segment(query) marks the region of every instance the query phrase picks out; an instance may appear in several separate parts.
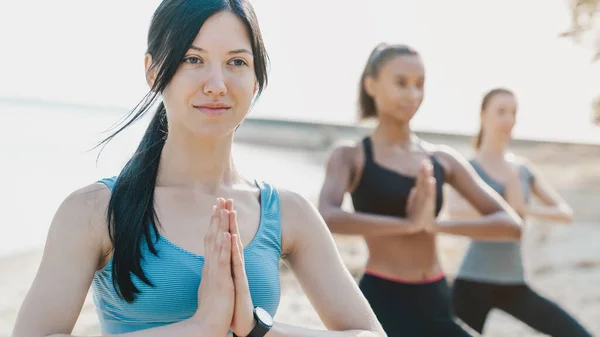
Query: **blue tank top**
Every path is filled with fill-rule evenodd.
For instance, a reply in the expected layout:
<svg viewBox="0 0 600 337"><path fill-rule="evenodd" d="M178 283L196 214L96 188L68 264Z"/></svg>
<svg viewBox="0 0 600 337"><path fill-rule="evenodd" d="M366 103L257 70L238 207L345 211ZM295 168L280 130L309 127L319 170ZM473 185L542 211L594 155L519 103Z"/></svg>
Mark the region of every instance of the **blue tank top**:
<svg viewBox="0 0 600 337"><path fill-rule="evenodd" d="M472 240L467 250L457 275L457 279L463 279L480 282L502 284L523 284L525 281L525 276L522 259L520 241L502 242L482 241ZM523 190L523 194L526 201L530 200L531 192L531 185L535 178L526 166L519 166L519 173ZM485 182L498 193L504 197L505 186L491 178L473 159L470 162L474 169Z"/></svg>
<svg viewBox="0 0 600 337"><path fill-rule="evenodd" d="M200 283L204 258L181 248L159 234L154 241L159 256L152 255L144 242L142 252L142 268L154 287L148 286L132 274L132 281L141 292L131 304L120 298L115 291L111 274L112 266L112 258L105 267L94 274L92 286L93 298L99 318L101 332L105 334L121 334L171 324L190 318L197 311L197 291ZM259 226L254 238L244 249L245 265L253 305L259 306L275 316L280 300L279 262L281 255L281 236L279 195L276 189L269 184L256 182L260 192L261 213ZM112 189L116 181L116 177L103 179L100 181Z"/></svg>

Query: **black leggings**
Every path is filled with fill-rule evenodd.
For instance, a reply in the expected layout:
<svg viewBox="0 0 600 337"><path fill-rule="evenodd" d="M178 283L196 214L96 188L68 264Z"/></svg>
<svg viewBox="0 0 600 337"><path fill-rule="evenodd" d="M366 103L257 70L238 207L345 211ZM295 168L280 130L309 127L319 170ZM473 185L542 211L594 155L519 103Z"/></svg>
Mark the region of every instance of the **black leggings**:
<svg viewBox="0 0 600 337"><path fill-rule="evenodd" d="M450 291L445 279L438 280L430 283L418 284L404 283L393 281L368 274L365 274L358 285L365 296L383 327L388 337L467 337L472 336L456 324L451 314Z"/></svg>
<svg viewBox="0 0 600 337"><path fill-rule="evenodd" d="M540 296L526 285L502 285L458 279L453 284L453 309L455 314L472 328L482 334L487 315L491 309L496 308L509 314L538 331L554 337L592 337L576 320L550 300Z"/></svg>

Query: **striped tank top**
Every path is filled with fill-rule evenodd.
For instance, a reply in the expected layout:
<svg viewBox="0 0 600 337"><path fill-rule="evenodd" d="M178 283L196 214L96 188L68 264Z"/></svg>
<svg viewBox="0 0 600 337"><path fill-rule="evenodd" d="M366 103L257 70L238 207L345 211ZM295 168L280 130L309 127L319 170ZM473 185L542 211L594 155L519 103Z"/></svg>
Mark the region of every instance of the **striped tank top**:
<svg viewBox="0 0 600 337"><path fill-rule="evenodd" d="M100 323L101 332L105 334L121 334L171 324L190 318L198 308L197 293L201 279L204 257L185 250L158 234L153 238L159 256L153 255L143 243L142 248L142 268L154 287L149 286L132 274L132 281L141 292L132 303L128 303L118 296L113 286L112 272L112 260L94 274L92 286L93 298ZM261 215L258 230L251 242L244 248L245 266L252 300L254 305L262 307L274 317L279 304L280 294L279 262L281 255L281 235L279 194L271 184L257 182L260 192ZM116 181L116 177L99 180L112 190Z"/></svg>
<svg viewBox="0 0 600 337"><path fill-rule="evenodd" d="M525 275L522 258L521 245L520 241L501 242L472 240L468 248L457 275L457 279L463 279L487 283L502 284L525 284ZM503 197L504 195L505 186L492 178L474 160L470 160L471 164L480 177L492 188ZM531 194L531 185L535 178L526 166L519 166L519 174L524 197L526 201L529 201Z"/></svg>

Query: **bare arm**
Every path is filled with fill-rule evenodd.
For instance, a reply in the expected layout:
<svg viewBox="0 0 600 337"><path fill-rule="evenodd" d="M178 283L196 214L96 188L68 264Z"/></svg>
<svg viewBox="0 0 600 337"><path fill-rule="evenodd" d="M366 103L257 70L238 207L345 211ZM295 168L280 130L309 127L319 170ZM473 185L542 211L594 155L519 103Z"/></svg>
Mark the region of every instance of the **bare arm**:
<svg viewBox="0 0 600 337"><path fill-rule="evenodd" d="M527 207L525 211L528 216L532 216L554 221L561 221L569 224L572 220L573 209L568 204L545 179L539 170L530 163L527 163L528 169L533 175L533 180L531 183L532 192L542 203L542 205L531 205Z"/></svg>
<svg viewBox="0 0 600 337"><path fill-rule="evenodd" d="M523 216L525 213L526 204L522 192L522 188L518 171L514 169L514 172L511 172L511 177L505 185L504 200L519 216ZM479 218L482 214L472 205L453 189L448 189L447 198L447 214L453 218Z"/></svg>
<svg viewBox="0 0 600 337"><path fill-rule="evenodd" d="M511 207L490 187L481 179L466 160L454 150L448 147L443 147L440 155L448 165L450 172L447 181L482 217L452 218L448 220L442 220L438 225L438 232L465 236L482 240L511 240L520 239L521 231L521 219Z"/></svg>
<svg viewBox="0 0 600 337"><path fill-rule="evenodd" d="M445 210L445 214L448 218L457 219L465 219L476 218L481 217L481 214L453 188L444 188L444 197L446 209Z"/></svg>
<svg viewBox="0 0 600 337"><path fill-rule="evenodd" d="M284 241L288 241L290 251L287 259L299 282L306 295L327 329L332 331L323 331L307 329L276 323L268 336L273 337L285 336L294 337L315 337L386 336L372 310L342 260L339 254L332 236L323 220L316 209L310 202L298 195L287 191L281 191L282 222Z"/></svg>
<svg viewBox="0 0 600 337"><path fill-rule="evenodd" d="M352 170L354 163L353 157L355 149L350 147L338 147L332 153L327 163L325 180L320 192L318 209L332 233L370 236L394 234L411 234L415 232L415 226L407 219L389 216L370 214L358 212L348 212L342 209L341 205L345 194L348 190L352 179Z"/></svg>
<svg viewBox="0 0 600 337"><path fill-rule="evenodd" d="M81 310L95 272L99 267L107 247L106 212L110 192L104 185L94 184L74 192L65 199L58 209L50 226L42 259L33 283L20 309L13 332L12 337L70 336ZM127 334L132 337L175 336L210 336L210 332L205 332L206 328L192 321L185 321L173 325Z"/></svg>

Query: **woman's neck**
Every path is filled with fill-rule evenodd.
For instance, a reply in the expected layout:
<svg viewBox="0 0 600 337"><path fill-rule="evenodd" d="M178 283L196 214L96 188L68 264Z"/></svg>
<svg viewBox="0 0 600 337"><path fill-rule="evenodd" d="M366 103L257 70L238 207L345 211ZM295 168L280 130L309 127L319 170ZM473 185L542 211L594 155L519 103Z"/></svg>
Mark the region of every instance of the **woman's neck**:
<svg viewBox="0 0 600 337"><path fill-rule="evenodd" d="M230 186L243 180L233 162L232 156L233 134L218 138L204 138L197 135L173 132L168 135L161 155L157 180L157 185L170 186L191 186L203 189L210 193L214 193L223 185Z"/></svg>

